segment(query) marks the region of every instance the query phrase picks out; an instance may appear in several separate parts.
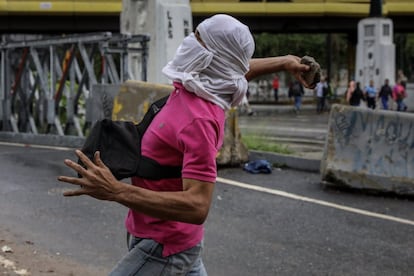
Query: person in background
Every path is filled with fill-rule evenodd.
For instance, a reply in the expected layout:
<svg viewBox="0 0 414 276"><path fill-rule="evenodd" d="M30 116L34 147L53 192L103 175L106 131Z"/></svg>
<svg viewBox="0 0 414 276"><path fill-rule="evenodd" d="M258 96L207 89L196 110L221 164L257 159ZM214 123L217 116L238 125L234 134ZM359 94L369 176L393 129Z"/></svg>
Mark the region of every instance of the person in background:
<svg viewBox="0 0 414 276"><path fill-rule="evenodd" d="M356 82L352 80L349 83L346 95L346 101L352 106L360 106L361 102L361 100L365 100L363 91L362 90L360 87L360 82Z"/></svg>
<svg viewBox="0 0 414 276"><path fill-rule="evenodd" d="M300 111L302 103L302 97L304 94L304 88L300 81L298 80L294 80L291 84L289 88L288 94L289 98L292 98L293 96L294 102L294 110L297 115Z"/></svg>
<svg viewBox="0 0 414 276"><path fill-rule="evenodd" d="M350 103L350 99L355 89L355 82L356 81L353 80L349 81L345 94L345 100L349 105Z"/></svg>
<svg viewBox="0 0 414 276"><path fill-rule="evenodd" d="M65 191L63 195L68 197L86 195L101 200L116 202L128 208L125 224L128 234L128 251L111 272L110 276L138 275L143 276L172 275L207 275L201 256L204 233L204 223L208 215L212 201L217 174L216 158L224 140L224 130L226 110L239 105L247 91L248 81L258 76L282 71L286 71L303 84L312 89L303 79L302 74L312 69L308 66L300 63L300 57L291 55L256 59L252 59L255 45L253 37L248 27L229 15L217 14L204 20L197 26L195 31L183 40L172 60L161 70L173 83L173 88L166 104L155 117L142 138L142 155L153 159L162 165L182 166L181 178L154 180L137 177L131 177L132 186L117 180L102 160L97 150L92 161L79 150L74 151L85 167L67 158L64 163L81 177L59 175L58 180L75 186L75 189Z"/></svg>
<svg viewBox="0 0 414 276"><path fill-rule="evenodd" d="M397 83L400 83L404 88L405 90L406 88L406 86L408 79L404 73L402 69L399 69L397 73Z"/></svg>
<svg viewBox="0 0 414 276"><path fill-rule="evenodd" d="M389 79L385 79L384 82L383 86L381 88L378 96L381 99L382 107L384 110L388 110L389 108L389 107L388 103L390 98L392 98L392 89L389 84Z"/></svg>
<svg viewBox="0 0 414 276"><path fill-rule="evenodd" d="M279 85L279 76L276 74L273 79L272 84L274 95L274 99L277 104L279 98L278 97L280 83Z"/></svg>
<svg viewBox="0 0 414 276"><path fill-rule="evenodd" d="M405 103L404 102L404 98L406 98L406 93L405 88L403 85L403 81L399 80L393 89L393 98L394 100L397 104L397 111L406 111L407 109L407 107Z"/></svg>
<svg viewBox="0 0 414 276"><path fill-rule="evenodd" d="M318 114L322 113L325 109L325 105L326 97L328 94L328 90L329 88L325 77L321 77L320 80L321 81L317 83L314 91L315 91L317 99L317 106L316 110Z"/></svg>
<svg viewBox="0 0 414 276"><path fill-rule="evenodd" d="M364 90L368 108L375 109L376 107L377 94L377 90L374 85L374 81L372 80L370 80L368 85L366 86Z"/></svg>

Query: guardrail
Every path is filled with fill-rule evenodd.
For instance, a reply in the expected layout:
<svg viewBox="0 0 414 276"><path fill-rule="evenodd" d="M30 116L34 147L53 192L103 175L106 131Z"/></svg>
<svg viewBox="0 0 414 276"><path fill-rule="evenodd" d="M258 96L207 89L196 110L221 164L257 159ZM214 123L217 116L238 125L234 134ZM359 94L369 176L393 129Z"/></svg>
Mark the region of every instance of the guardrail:
<svg viewBox="0 0 414 276"><path fill-rule="evenodd" d="M97 84L119 84L133 77L128 65L128 55L139 55L141 62L141 79L146 80L149 35L136 35L132 36L107 33L96 33L43 37L3 35L0 47L0 131L19 133L70 135L83 137L93 121L93 114L91 110L91 91L93 86Z"/></svg>

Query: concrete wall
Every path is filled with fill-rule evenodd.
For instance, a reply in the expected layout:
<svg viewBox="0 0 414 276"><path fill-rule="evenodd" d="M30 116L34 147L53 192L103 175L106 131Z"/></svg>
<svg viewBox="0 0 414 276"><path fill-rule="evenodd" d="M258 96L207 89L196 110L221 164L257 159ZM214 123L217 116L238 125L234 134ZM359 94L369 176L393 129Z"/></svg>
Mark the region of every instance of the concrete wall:
<svg viewBox="0 0 414 276"><path fill-rule="evenodd" d="M325 146L324 155L321 162L321 172L322 180L330 184L365 189L376 190L401 194L414 194L414 114L403 112L377 110L373 111L365 108L340 105L333 105L330 115L328 133Z"/></svg>
<svg viewBox="0 0 414 276"><path fill-rule="evenodd" d="M191 7L188 0L126 0L122 0L123 6L120 18L121 33L128 34L150 34L147 81L154 83L171 83L162 73L162 68L174 57L176 50L186 36L192 32L193 28ZM141 80L140 69L141 58L137 55L129 55L129 65L135 80Z"/></svg>

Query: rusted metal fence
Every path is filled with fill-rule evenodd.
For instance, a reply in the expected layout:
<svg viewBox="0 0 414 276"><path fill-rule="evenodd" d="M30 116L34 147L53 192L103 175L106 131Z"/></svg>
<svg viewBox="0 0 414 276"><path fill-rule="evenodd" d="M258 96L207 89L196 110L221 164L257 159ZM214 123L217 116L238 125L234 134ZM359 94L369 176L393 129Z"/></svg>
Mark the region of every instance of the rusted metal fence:
<svg viewBox="0 0 414 276"><path fill-rule="evenodd" d="M119 84L129 79L133 79L128 64L128 55L139 55L141 62L141 80L146 80L149 35L136 35L132 36L108 33L90 33L58 36L41 37L22 35L3 35L0 47L0 132L40 134L72 135L83 137L92 123L93 115L88 110L92 102L91 95L92 86L100 84Z"/></svg>

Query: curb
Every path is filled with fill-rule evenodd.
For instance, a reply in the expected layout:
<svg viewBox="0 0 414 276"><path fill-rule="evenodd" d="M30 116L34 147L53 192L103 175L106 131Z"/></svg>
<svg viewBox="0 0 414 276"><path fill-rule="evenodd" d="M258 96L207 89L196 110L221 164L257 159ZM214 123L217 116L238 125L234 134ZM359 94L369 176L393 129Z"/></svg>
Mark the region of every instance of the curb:
<svg viewBox="0 0 414 276"><path fill-rule="evenodd" d="M0 131L0 142L23 144L27 146L35 145L42 146L61 147L74 148L81 148L85 140L85 137L71 136L63 136L52 134L40 134L24 133L4 132Z"/></svg>
<svg viewBox="0 0 414 276"><path fill-rule="evenodd" d="M0 141L3 142L13 144L23 144L27 146L37 145L42 146L60 147L73 148L73 149L82 147L85 140L85 137L69 136L63 136L51 134L38 134L24 133L2 132L0 130ZM248 160L253 160L264 159L278 166L285 166L293 169L319 173L320 169L321 160L298 157L293 156L260 151L254 151L252 150L248 152Z"/></svg>

